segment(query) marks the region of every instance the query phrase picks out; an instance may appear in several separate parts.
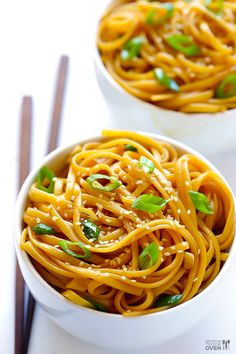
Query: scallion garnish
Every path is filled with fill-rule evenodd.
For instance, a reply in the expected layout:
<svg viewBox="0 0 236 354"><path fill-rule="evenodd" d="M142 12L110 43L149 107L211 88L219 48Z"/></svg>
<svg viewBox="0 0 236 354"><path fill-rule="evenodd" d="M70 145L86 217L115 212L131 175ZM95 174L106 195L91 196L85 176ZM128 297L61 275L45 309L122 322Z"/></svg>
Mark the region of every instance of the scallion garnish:
<svg viewBox="0 0 236 354"><path fill-rule="evenodd" d="M124 150L129 151L137 152L139 150L137 148L130 144L125 144L124 146Z"/></svg>
<svg viewBox="0 0 236 354"><path fill-rule="evenodd" d="M182 294L177 294L179 295L166 295L162 296L156 300L153 306L156 307L169 306L173 306L177 305L183 296Z"/></svg>
<svg viewBox="0 0 236 354"><path fill-rule="evenodd" d="M54 180L53 180L55 176L52 170L50 170L47 166L43 166L39 171L37 175L37 188L45 192L49 193L53 193L54 189L54 184L55 184ZM47 186L44 185L46 184Z"/></svg>
<svg viewBox="0 0 236 354"><path fill-rule="evenodd" d="M135 209L140 210L151 213L154 213L162 209L169 201L169 199L165 199L160 197L149 194L143 194L140 196L132 202L132 207Z"/></svg>
<svg viewBox="0 0 236 354"><path fill-rule="evenodd" d="M175 50L180 52L186 55L187 56L196 56L200 54L200 48L195 44L191 38L185 35L174 34L169 36L166 39L167 43Z"/></svg>
<svg viewBox="0 0 236 354"><path fill-rule="evenodd" d="M85 219L83 222L83 231L87 238L89 239L93 239L97 240L99 235L100 231L99 227L93 222L91 220Z"/></svg>
<svg viewBox="0 0 236 354"><path fill-rule="evenodd" d="M218 98L227 98L236 95L236 74L229 74L217 87L215 93L215 97Z"/></svg>
<svg viewBox="0 0 236 354"><path fill-rule="evenodd" d="M171 3L163 3L165 4L160 4L160 7L164 8L166 10L166 14L164 16L160 17L158 15L158 9L153 9L149 11L146 17L146 24L151 25L158 25L163 23L167 20L173 16L174 10L174 5Z"/></svg>
<svg viewBox="0 0 236 354"><path fill-rule="evenodd" d="M102 174L91 174L86 180L93 189L103 191L110 192L121 186L122 183L113 176L110 176ZM104 186L100 183L98 181L101 180L109 180L110 182L110 183Z"/></svg>
<svg viewBox="0 0 236 354"><path fill-rule="evenodd" d="M155 79L163 86L173 91L179 92L180 90L180 88L176 81L172 79L165 73L163 69L159 68L156 68L153 70Z"/></svg>
<svg viewBox="0 0 236 354"><path fill-rule="evenodd" d="M213 12L214 14L219 16L223 14L224 10L224 0L215 0L214 2L211 0L205 0L205 5L209 11Z"/></svg>
<svg viewBox="0 0 236 354"><path fill-rule="evenodd" d="M139 265L139 269L143 270L151 267L157 262L159 255L159 251L158 247L154 241L147 246L145 247L141 253L138 258Z"/></svg>
<svg viewBox="0 0 236 354"><path fill-rule="evenodd" d="M91 253L89 250L83 243L79 242L73 242L65 240L61 240L59 243L60 248L67 254L79 259L85 258L89 258L91 257ZM83 255L76 253L68 248L70 247L68 246L72 246L75 245L82 249L84 253Z"/></svg>
<svg viewBox="0 0 236 354"><path fill-rule="evenodd" d="M150 160L144 156L141 156L138 163L139 167L141 167L145 172L149 173L153 171L155 167L154 163Z"/></svg>
<svg viewBox="0 0 236 354"><path fill-rule="evenodd" d="M144 44L145 38L142 36L138 36L140 37L135 37L129 40L124 46L121 52L121 58L124 60L132 59L138 56L140 52L143 42Z"/></svg>
<svg viewBox="0 0 236 354"><path fill-rule="evenodd" d="M107 312L107 310L104 305L93 300L89 299L89 301L94 307L94 309L98 310L96 311Z"/></svg>
<svg viewBox="0 0 236 354"><path fill-rule="evenodd" d="M42 223L40 223L32 227L32 229L35 233L39 235L50 234L55 235L57 232L51 227Z"/></svg>
<svg viewBox="0 0 236 354"><path fill-rule="evenodd" d="M193 203L196 209L201 212L205 214L209 214L210 215L214 214L214 212L210 204L210 203L205 194L198 192L194 191L190 191L188 192Z"/></svg>

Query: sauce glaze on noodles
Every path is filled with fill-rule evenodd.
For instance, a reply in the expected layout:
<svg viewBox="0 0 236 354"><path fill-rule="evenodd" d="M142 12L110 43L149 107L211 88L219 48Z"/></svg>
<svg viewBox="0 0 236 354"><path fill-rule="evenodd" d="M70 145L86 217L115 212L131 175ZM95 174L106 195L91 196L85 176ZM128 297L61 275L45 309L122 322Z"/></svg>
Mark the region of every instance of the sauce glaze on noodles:
<svg viewBox="0 0 236 354"><path fill-rule="evenodd" d="M162 18L164 9L160 5L166 2L132 1L116 0L103 16L98 27L97 44L103 63L113 78L129 93L139 98L164 108L189 113L211 113L220 112L236 107L236 93L232 93L231 97L216 98L215 94L218 86L228 75L236 73L236 38L235 34L236 24L236 1L224 1L222 13L218 15L205 6L206 0L198 0L187 2L182 0L176 1L167 1L173 3L174 7L173 15L157 25L150 25L146 23L147 14L155 10ZM174 34L190 37L200 50L200 54L195 56L188 56L183 53L173 49L167 42L167 37ZM129 40L142 35L145 39L138 56L128 60L123 60L121 56L122 49ZM161 68L169 77L177 82L180 88L178 93L165 87L155 80L153 73L153 68ZM212 0L211 5L214 11L220 2Z"/></svg>
<svg viewBox="0 0 236 354"><path fill-rule="evenodd" d="M29 192L29 201L24 214L25 227L22 233L21 248L29 254L35 267L44 279L71 301L87 306L94 301L104 306L107 312L118 313L128 316L145 314L165 310L170 306L153 307L154 302L164 295L183 294L180 303L189 300L207 287L215 278L226 260L234 235L234 202L232 194L221 178L196 156L178 151L170 144L131 132L117 131L103 131L103 141L96 141L77 146L71 153L62 169L55 179L54 191L50 194L37 188L37 182L32 185ZM170 200L159 212L151 213L132 208L131 203L142 194L152 194ZM95 190L86 182L87 176L98 173L113 176L121 182L121 186L110 192ZM80 260L64 252L59 246L59 242L63 239L82 242L91 252L91 258ZM147 269L139 269L138 258L144 248L151 243L155 243L159 249L159 255L155 264ZM189 195L189 191L198 191L205 194L210 202L214 211L213 215L207 215L197 211ZM82 225L84 219L89 219L98 225L101 231L97 240L91 241L84 234ZM37 235L31 228L40 223L50 226L57 231L56 235ZM137 163L142 155L155 163L155 170L147 172ZM126 144L132 145L138 151L128 151L124 148ZM78 246L70 246L74 252L82 253Z"/></svg>

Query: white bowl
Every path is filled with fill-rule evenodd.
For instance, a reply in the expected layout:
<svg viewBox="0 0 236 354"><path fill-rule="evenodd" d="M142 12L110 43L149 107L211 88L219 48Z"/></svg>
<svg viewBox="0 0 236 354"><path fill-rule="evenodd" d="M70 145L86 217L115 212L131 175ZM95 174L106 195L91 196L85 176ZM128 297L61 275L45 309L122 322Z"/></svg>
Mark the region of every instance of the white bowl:
<svg viewBox="0 0 236 354"><path fill-rule="evenodd" d="M74 304L63 297L60 293L55 290L40 276L33 266L26 252L21 250L19 246L21 236L23 215L27 201L27 197L30 187L35 180L38 171L42 165L46 165L52 168L57 172L58 167L62 164L69 151L77 144L73 144L67 147L58 149L47 156L30 174L23 185L18 197L16 207L16 250L19 263L23 276L32 294L36 300L46 312L50 318L66 331L73 335L86 341L103 347L122 348L138 348L148 346L152 346L172 339L188 330L206 314L209 308L215 304L222 298L224 291L224 281L229 273L236 260L236 241L234 240L229 257L218 275L212 283L201 293L185 303L162 312L135 317L126 318L121 315L100 312ZM168 142L178 149L178 151L191 153L197 156L205 162L227 183L219 171L213 165L197 152L186 146L169 138L153 134L143 133L156 139ZM100 137L95 137L78 142L80 144L93 140L97 141L103 139Z"/></svg>
<svg viewBox="0 0 236 354"><path fill-rule="evenodd" d="M205 154L214 154L224 150L228 150L236 145L236 109L229 110L221 113L209 114L190 114L164 109L161 108L137 98L126 91L116 82L104 66L98 51L95 40L94 56L96 76L100 88L110 111L114 126L120 129L124 129L143 130L165 135L178 140L192 147ZM105 9L103 7L100 18Z"/></svg>

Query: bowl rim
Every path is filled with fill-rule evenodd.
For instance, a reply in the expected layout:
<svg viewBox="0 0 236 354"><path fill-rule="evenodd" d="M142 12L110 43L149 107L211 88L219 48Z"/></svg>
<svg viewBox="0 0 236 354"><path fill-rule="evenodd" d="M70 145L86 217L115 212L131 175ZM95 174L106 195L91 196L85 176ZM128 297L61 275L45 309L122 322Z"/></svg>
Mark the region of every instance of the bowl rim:
<svg viewBox="0 0 236 354"><path fill-rule="evenodd" d="M49 164L58 158L62 153L67 154L78 144L83 144L92 141L101 141L107 138L101 135L93 137L88 137L81 140L77 140L70 144L61 146L56 149L44 157L30 173L24 182L17 197L15 208L16 232L15 245L17 257L24 263L29 271L34 277L37 282L38 282L50 292L52 296L55 296L67 304L71 310L81 311L85 312L89 311L96 316L115 318L115 320L122 319L133 321L139 318L146 318L150 316L156 316L160 317L166 314L174 313L186 307L193 305L201 298L205 296L210 292L221 282L222 278L227 277L228 272L233 264L233 260L236 260L236 238L235 236L229 251L229 256L215 278L204 290L185 302L178 305L162 311L132 317L125 317L120 314L118 314L103 312L88 308L75 304L67 299L60 293L57 291L48 283L44 279L37 271L31 262L29 257L26 251L20 249L20 241L22 230L22 217L25 209L25 205L30 187L35 180L37 173L41 166ZM209 168L218 174L227 186L233 197L235 208L236 202L234 194L228 182L218 169L207 159L200 153L185 144L168 137L159 134L151 133L144 131L135 131L135 132L157 140L166 142L177 148L177 150L192 154L196 156L209 166Z"/></svg>
<svg viewBox="0 0 236 354"><path fill-rule="evenodd" d="M222 119L226 119L226 117L231 118L232 114L236 111L236 108L230 109L223 112L209 113L205 112L199 113L189 113L177 111L160 107L157 105L151 103L133 95L124 89L112 76L108 71L102 61L97 44L97 36L99 23L101 19L103 14L115 0L110 0L102 6L99 15L95 28L94 53L94 60L95 64L107 81L118 91L123 95L134 101L134 103L139 104L144 106L148 109L154 111L160 111L168 113L166 114L171 114L182 118L189 119L190 116L192 120L193 119L206 119L206 117L211 117L218 118L224 116Z"/></svg>

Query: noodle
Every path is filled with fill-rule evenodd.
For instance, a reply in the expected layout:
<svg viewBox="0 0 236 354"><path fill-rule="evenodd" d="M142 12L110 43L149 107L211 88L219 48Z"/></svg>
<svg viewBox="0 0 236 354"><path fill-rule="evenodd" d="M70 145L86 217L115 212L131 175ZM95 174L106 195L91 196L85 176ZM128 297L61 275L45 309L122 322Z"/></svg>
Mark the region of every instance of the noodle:
<svg viewBox="0 0 236 354"><path fill-rule="evenodd" d="M236 38L235 34L236 26L236 2L230 0L222 2L216 1L197 0L187 2L182 0L169 2L128 1L117 0L106 12L99 23L97 38L97 45L104 65L113 78L130 94L163 108L190 113L217 113L236 107ZM159 74L155 77L154 72L158 68ZM142 43L131 43L136 39ZM182 45L182 40L187 41Z"/></svg>
<svg viewBox="0 0 236 354"><path fill-rule="evenodd" d="M57 176L50 181L49 174L40 181L38 176L36 181L30 188L29 199L24 215L25 226L21 237L21 249L27 252L40 275L50 284L72 302L77 304L127 316L145 314L167 309L171 306L187 301L203 290L215 279L227 257L234 235L234 202L232 194L221 178L196 156L178 151L170 144L131 132L115 131L103 131L103 140L91 142L78 146L71 152ZM208 211L202 211L192 198L193 193L206 199ZM152 200L152 205L147 200L138 205L146 196ZM179 300L174 303L168 303L166 299ZM53 188L50 192L48 183L53 183Z"/></svg>

